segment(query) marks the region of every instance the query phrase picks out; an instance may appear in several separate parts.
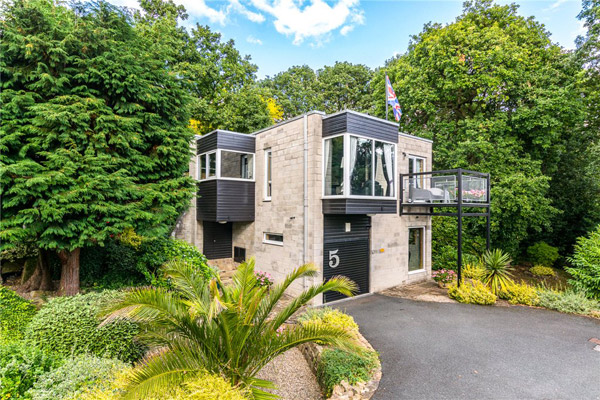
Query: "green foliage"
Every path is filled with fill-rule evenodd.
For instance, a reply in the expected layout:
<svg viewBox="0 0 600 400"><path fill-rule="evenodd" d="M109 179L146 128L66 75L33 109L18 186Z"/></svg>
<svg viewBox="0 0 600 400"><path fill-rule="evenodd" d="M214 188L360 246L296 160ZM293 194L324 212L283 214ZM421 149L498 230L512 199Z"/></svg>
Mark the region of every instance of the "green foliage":
<svg viewBox="0 0 600 400"><path fill-rule="evenodd" d="M17 243L12 247L6 249L0 252L0 262L3 264L13 262L15 262L29 258L36 258L38 254L38 250L36 246L32 243L26 244L21 243Z"/></svg>
<svg viewBox="0 0 600 400"><path fill-rule="evenodd" d="M574 290L568 290L563 292L559 291L544 289L540 289L538 292L540 306L566 313L589 314L595 310L600 310L600 303L594 300L587 298L583 292L578 292Z"/></svg>
<svg viewBox="0 0 600 400"><path fill-rule="evenodd" d="M600 224L598 227L587 236L578 238L573 257L569 258L569 262L572 264L573 268L566 268L573 278L568 281L575 289L586 293L590 298L594 298L600 301Z"/></svg>
<svg viewBox="0 0 600 400"><path fill-rule="evenodd" d="M89 247L82 250L80 262L81 263L80 272L83 285L88 286L92 286L96 289L116 289L149 284L150 283L143 274L138 270L137 265L139 257L139 252L133 247L116 240L111 240L103 246L99 246Z"/></svg>
<svg viewBox="0 0 600 400"><path fill-rule="evenodd" d="M511 260L509 255L503 252L499 249L493 249L495 250L486 251L481 258L481 263L486 272L485 276L482 282L487 286L488 286L493 294L497 294L499 290L504 290L508 285L513 283L511 279L513 267L510 264Z"/></svg>
<svg viewBox="0 0 600 400"><path fill-rule="evenodd" d="M21 339L26 326L33 317L37 311L35 305L29 301L24 299L15 292L3 286L0 286L0 343L6 341Z"/></svg>
<svg viewBox="0 0 600 400"><path fill-rule="evenodd" d="M528 270L534 275L539 276L555 276L555 272L553 268L544 266L542 265L536 265Z"/></svg>
<svg viewBox="0 0 600 400"><path fill-rule="evenodd" d="M310 308L297 318L299 322L304 325L314 323L323 324L330 327L337 327L352 332L358 332L358 326L354 320L353 317L338 310L330 307L321 307L317 308Z"/></svg>
<svg viewBox="0 0 600 400"><path fill-rule="evenodd" d="M275 357L303 343L319 341L325 344L351 349L355 347L355 340L352 334L341 328L316 324L285 326L291 316L318 295L331 290L350 296L357 286L344 277L334 278L307 289L282 308L275 309L288 287L299 279L317 275L317 269L311 265L301 266L288 275L283 281L268 289L259 285L255 277L254 261L250 260L241 264L229 284L224 284L218 276L207 285L206 276L189 264L179 261L172 261L164 266L163 271L171 281L172 289L154 288L141 288L127 293L126 297L114 305L107 321L125 317L140 323L151 350L156 347L163 349L154 353L132 372L126 391L134 396L151 396L162 391L168 386L182 382L185 377L203 371L221 375L234 386L240 385L251 390L253 398L271 398L262 388L272 388L272 383L255 378L256 373Z"/></svg>
<svg viewBox="0 0 600 400"><path fill-rule="evenodd" d="M3 79L0 105L2 124L0 129L2 217L0 231L3 247L29 239L34 240L40 248L62 250L67 257L77 257L79 248L104 243L130 228L149 235L168 232L193 195L193 181L186 173L189 167L191 132L188 128L188 97L177 75L165 67L165 61L151 52L152 44L134 29L128 11L101 1L68 6L51 0L2 2L2 33L0 69ZM72 281L67 291L76 291L78 282Z"/></svg>
<svg viewBox="0 0 600 400"><path fill-rule="evenodd" d="M481 282L475 280L470 282L464 281L459 288L456 284L450 286L448 289L448 293L449 297L459 302L473 304L490 305L495 303L496 299L496 295L493 294L488 287Z"/></svg>
<svg viewBox="0 0 600 400"><path fill-rule="evenodd" d="M547 267L552 267L555 261L560 257L559 255L558 248L551 246L544 242L538 242L530 246L529 246L527 250L527 254L529 259L532 263Z"/></svg>
<svg viewBox="0 0 600 400"><path fill-rule="evenodd" d="M539 301L538 291L534 288L522 282L521 284L514 283L509 285L504 289L499 291L498 296L502 299L508 300L512 304L521 304L531 306L537 305Z"/></svg>
<svg viewBox="0 0 600 400"><path fill-rule="evenodd" d="M368 350L360 350L356 352L349 352L344 350L326 348L321 354L317 367L317 378L326 395L330 396L333 390L334 386L340 384L343 380L353 385L359 382L366 382L371 378L373 370L379 365L378 357L376 352Z"/></svg>
<svg viewBox="0 0 600 400"><path fill-rule="evenodd" d="M34 384L30 392L34 400L59 400L75 398L88 386L94 386L121 370L125 369L128 365L117 359L100 358L95 356L83 355L75 358L68 359L60 366L41 375Z"/></svg>
<svg viewBox="0 0 600 400"><path fill-rule="evenodd" d="M462 273L464 278L472 279L481 281L485 278L486 274L486 270L478 264L465 264L462 270Z"/></svg>
<svg viewBox="0 0 600 400"><path fill-rule="evenodd" d="M138 252L137 268L146 278L148 282L156 286L169 286L166 278L157 272L159 268L169 261L182 261L187 263L194 268L207 280L215 276L215 272L207 263L206 257L194 246L182 240L170 238L159 237L143 241Z"/></svg>
<svg viewBox="0 0 600 400"><path fill-rule="evenodd" d="M448 269L457 270L457 222L455 219L443 217L432 217L432 261L434 270ZM476 264L478 261L478 256L485 248L485 241L482 237L473 235L465 235L463 245L463 264ZM463 222L468 223L467 219Z"/></svg>
<svg viewBox="0 0 600 400"><path fill-rule="evenodd" d="M55 368L61 364L62 360L59 356L50 354L41 350L35 346L31 346L23 342L15 342L7 344L0 343L0 399L4 400L13 399L31 399L31 396L28 392L40 376Z"/></svg>
<svg viewBox="0 0 600 400"><path fill-rule="evenodd" d="M98 316L102 309L113 302L123 298L124 294L116 291L105 291L67 297L59 297L51 299L34 317L27 328L25 335L26 339L29 343L42 349L66 356L85 354L115 358L128 362L135 361L142 356L143 347L133 339L141 331L135 323L128 321L115 321L99 326L100 322Z"/></svg>

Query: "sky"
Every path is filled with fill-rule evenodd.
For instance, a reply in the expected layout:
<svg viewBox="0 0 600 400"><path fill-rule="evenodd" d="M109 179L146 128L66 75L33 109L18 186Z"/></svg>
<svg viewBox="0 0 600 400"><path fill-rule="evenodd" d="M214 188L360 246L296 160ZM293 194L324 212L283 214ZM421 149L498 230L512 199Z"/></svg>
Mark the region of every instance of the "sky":
<svg viewBox="0 0 600 400"><path fill-rule="evenodd" d="M224 40L233 39L240 53L250 55L252 60L258 67L258 78L271 76L292 66L306 64L315 69L341 61L364 64L372 68L383 65L386 60L406 51L411 35L418 34L427 22L450 23L462 12L462 1L451 0L423 1L399 0L173 0L178 4L185 5L190 18L183 24L191 27L197 23L208 26L214 31L221 33ZM526 17L533 16L551 32L551 40L566 48L573 49L576 36L585 33L583 25L576 17L581 8L581 0L514 0L520 6L519 13ZM108 0L117 5L137 7L137 0ZM496 0L500 4L509 4L509 0Z"/></svg>

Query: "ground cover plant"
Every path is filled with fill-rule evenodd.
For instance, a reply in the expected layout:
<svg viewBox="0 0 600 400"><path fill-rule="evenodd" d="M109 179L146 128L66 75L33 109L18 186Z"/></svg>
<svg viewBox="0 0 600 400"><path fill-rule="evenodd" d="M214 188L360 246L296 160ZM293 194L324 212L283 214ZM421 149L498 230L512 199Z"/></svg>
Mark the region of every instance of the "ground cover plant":
<svg viewBox="0 0 600 400"><path fill-rule="evenodd" d="M476 280L470 281L463 281L459 287L455 283L448 288L448 293L449 297L459 302L464 303L486 305L490 305L495 303L497 298L495 294L491 292L489 288L481 282Z"/></svg>
<svg viewBox="0 0 600 400"><path fill-rule="evenodd" d="M119 371L126 369L128 365L117 359L102 358L89 355L84 355L73 358L65 359L62 365L39 376L29 393L34 400L64 400L77 398L79 394L88 387L93 387L100 384Z"/></svg>
<svg viewBox="0 0 600 400"><path fill-rule="evenodd" d="M463 265L462 273L464 278L472 279L481 281L485 278L486 274L486 270L478 263L475 264L470 263Z"/></svg>
<svg viewBox="0 0 600 400"><path fill-rule="evenodd" d="M572 289L561 291L546 289L541 289L538 291L539 305L546 308L555 310L566 313L582 314L587 315L599 310L600 310L600 304L598 301L587 298L583 292L579 292Z"/></svg>
<svg viewBox="0 0 600 400"><path fill-rule="evenodd" d="M7 341L21 339L27 325L34 316L37 310L33 303L23 298L13 291L3 286L0 286L0 343Z"/></svg>
<svg viewBox="0 0 600 400"><path fill-rule="evenodd" d="M143 346L133 338L140 332L138 325L130 321L116 321L100 326L99 313L110 303L123 297L124 293L116 291L104 291L65 297L57 297L50 300L33 318L26 329L25 338L27 342L44 350L58 354L66 357L83 354L90 354L102 357L113 357L128 362L137 361L143 353Z"/></svg>
<svg viewBox="0 0 600 400"><path fill-rule="evenodd" d="M539 276L555 276L556 274L553 268L544 266L538 264L528 270L534 275Z"/></svg>
<svg viewBox="0 0 600 400"><path fill-rule="evenodd" d="M351 352L339 349L326 348L321 354L317 367L317 378L324 391L326 396L330 396L335 386L339 384L343 381L353 385L359 382L367 382L371 377L373 372L379 364L377 353L371 350L364 349L357 351Z"/></svg>
<svg viewBox="0 0 600 400"><path fill-rule="evenodd" d="M240 385L248 389L254 398L269 398L273 396L263 390L274 387L270 382L258 379L254 376L270 361L282 353L303 343L318 341L325 344L350 349L356 346L355 337L342 328L316 324L285 326L292 315L316 296L330 290L351 296L356 286L345 277L335 278L309 288L276 313L275 308L290 285L299 278L315 276L318 270L312 265L305 265L296 269L281 282L268 289L258 284L255 276L254 263L252 259L241 264L229 284L223 284L218 275L208 286L205 276L185 262L173 261L166 264L162 271L170 280L172 289L154 288L141 288L127 293L125 297L109 308L109 315L104 323L108 324L116 319L127 317L140 324L145 342L155 351L132 371L126 392L138 396L151 396L162 391L169 385L182 382L185 377L203 371L221 375L233 386Z"/></svg>
<svg viewBox="0 0 600 400"><path fill-rule="evenodd" d="M317 307L315 308L310 308L298 317L298 322L303 325L316 324L340 328L348 331L354 334L358 332L358 324L354 321L353 317L338 310L330 307Z"/></svg>
<svg viewBox="0 0 600 400"><path fill-rule="evenodd" d="M508 285L503 289L498 292L498 297L502 299L507 300L512 304L519 304L531 306L539 305L539 299L538 290L534 287L530 286L525 283L521 282L522 283L513 283Z"/></svg>

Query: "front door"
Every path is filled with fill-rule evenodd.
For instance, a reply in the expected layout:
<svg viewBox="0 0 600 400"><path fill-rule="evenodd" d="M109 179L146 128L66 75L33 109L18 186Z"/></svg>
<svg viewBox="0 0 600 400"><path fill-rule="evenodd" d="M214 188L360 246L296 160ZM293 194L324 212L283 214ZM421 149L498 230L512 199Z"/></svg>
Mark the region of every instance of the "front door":
<svg viewBox="0 0 600 400"><path fill-rule="evenodd" d="M217 222L203 221L203 251L207 259L211 259L232 258L232 223L230 222L222 224Z"/></svg>
<svg viewBox="0 0 600 400"><path fill-rule="evenodd" d="M371 218L365 215L324 215L324 277L325 281L335 276L340 275L346 276L357 284L358 290L355 295L369 293L370 228L371 224ZM326 292L323 300L327 302L341 299L346 297L336 292Z"/></svg>

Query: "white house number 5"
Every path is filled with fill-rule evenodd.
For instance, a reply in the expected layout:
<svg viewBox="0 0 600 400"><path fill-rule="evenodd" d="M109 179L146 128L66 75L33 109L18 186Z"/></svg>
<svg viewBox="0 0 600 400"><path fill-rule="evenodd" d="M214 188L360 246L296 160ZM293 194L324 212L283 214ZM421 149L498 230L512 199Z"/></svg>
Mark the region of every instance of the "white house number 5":
<svg viewBox="0 0 600 400"><path fill-rule="evenodd" d="M333 250L329 251L329 267L331 268L335 268L339 265L340 259L338 255L337 254L339 250L340 249L335 249L337 250Z"/></svg>

